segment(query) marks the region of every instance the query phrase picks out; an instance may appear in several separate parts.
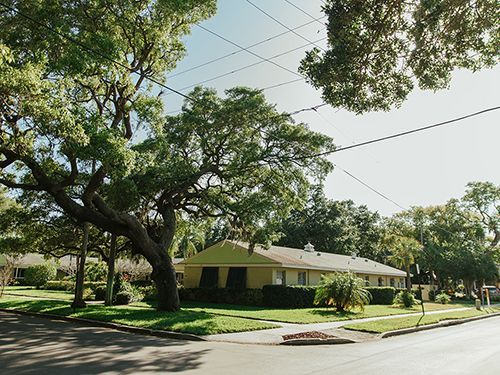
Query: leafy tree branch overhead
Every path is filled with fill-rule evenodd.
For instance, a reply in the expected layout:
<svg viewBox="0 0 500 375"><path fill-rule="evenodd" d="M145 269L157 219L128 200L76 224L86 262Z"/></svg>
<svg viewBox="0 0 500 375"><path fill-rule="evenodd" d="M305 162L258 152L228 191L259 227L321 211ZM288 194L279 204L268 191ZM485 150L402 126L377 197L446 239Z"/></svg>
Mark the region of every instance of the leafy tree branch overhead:
<svg viewBox="0 0 500 375"><path fill-rule="evenodd" d="M378 110L386 111L395 106L400 106L416 86L422 89L438 90L449 87L452 73L455 69L468 69L473 71L494 66L498 61L500 41L499 10L497 0L474 1L470 0L381 1L373 0L326 0L323 10L328 19L328 50L324 53L316 48L308 52L306 57L302 60L300 70L314 87L321 90L325 101L335 107L342 107L357 113Z"/></svg>
<svg viewBox="0 0 500 375"><path fill-rule="evenodd" d="M152 276L159 293L159 309L173 311L179 308L174 268L167 251L174 241L178 217L227 217L240 236L252 241L266 242L273 237L272 222L303 204L310 179L322 177L332 169L330 162L312 155L335 148L328 137L310 131L305 124L295 124L291 117L277 112L274 107L266 102L261 92L244 88L230 89L222 99L212 90L198 88L193 91L181 114L173 117L166 116L162 103L149 80L163 81L167 72L173 68L185 52L181 38L190 32L190 26L211 16L215 10L215 1L117 0L63 2L25 0L8 3L18 11L2 10L0 19L0 183L13 190L45 194L67 215L79 223L90 223L102 231L129 239L135 252L143 255L153 268ZM52 33L43 24L59 32ZM92 53L82 45L100 53ZM32 22L20 14L28 15Z"/></svg>

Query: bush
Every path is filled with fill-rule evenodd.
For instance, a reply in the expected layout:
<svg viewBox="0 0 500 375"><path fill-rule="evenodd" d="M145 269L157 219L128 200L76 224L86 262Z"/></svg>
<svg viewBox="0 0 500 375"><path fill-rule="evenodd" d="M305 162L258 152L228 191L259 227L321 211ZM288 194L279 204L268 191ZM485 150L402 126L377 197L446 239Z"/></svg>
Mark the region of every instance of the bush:
<svg viewBox="0 0 500 375"><path fill-rule="evenodd" d="M262 306L263 302L263 290L259 289L246 289L216 288L187 288L179 287L179 295L181 300L214 303L219 303L252 306Z"/></svg>
<svg viewBox="0 0 500 375"><path fill-rule="evenodd" d="M155 286L154 285L150 285L148 286L136 286L136 288L143 296L143 300L146 301L156 300L157 298L157 291ZM135 284L131 283L134 288Z"/></svg>
<svg viewBox="0 0 500 375"><path fill-rule="evenodd" d="M26 269L24 281L25 281L26 285L30 285L35 286L39 288L45 284L50 280L55 278L57 271L56 267L52 264L48 263L43 263L43 264L31 266Z"/></svg>
<svg viewBox="0 0 500 375"><path fill-rule="evenodd" d="M106 281L107 274L108 268L105 262L90 262L85 264L85 280L91 282L102 282Z"/></svg>
<svg viewBox="0 0 500 375"><path fill-rule="evenodd" d="M372 298L369 304L386 305L392 305L395 297L395 287L364 287L371 294Z"/></svg>
<svg viewBox="0 0 500 375"><path fill-rule="evenodd" d="M52 290L56 290L69 291L74 292L75 285L75 281L63 280L53 280L47 282L43 287L43 289ZM84 282L84 288L90 288L95 294L96 289L100 287L105 287L106 283L102 282Z"/></svg>
<svg viewBox="0 0 500 375"><path fill-rule="evenodd" d="M297 308L314 307L314 299L317 286L296 286L274 285L265 285L262 289L263 301L262 301L265 306L284 308Z"/></svg>
<svg viewBox="0 0 500 375"><path fill-rule="evenodd" d="M143 300L143 295L138 291L137 287L133 287L129 282L123 279L122 275L118 274L115 277L115 282L113 288L113 303L116 305L126 305L132 302L137 302Z"/></svg>
<svg viewBox="0 0 500 375"><path fill-rule="evenodd" d="M435 296L435 302L443 304L447 304L451 302L451 298L448 294L441 292Z"/></svg>
<svg viewBox="0 0 500 375"><path fill-rule="evenodd" d="M91 300L93 297L94 292L93 291L91 288L84 288L83 293L83 299L86 301Z"/></svg>
<svg viewBox="0 0 500 375"><path fill-rule="evenodd" d="M332 274L323 276L316 290L314 302L316 305L325 306L335 306L337 311L347 311L357 307L363 309L365 305L369 303L371 299L371 295L364 287L364 281L351 272L337 272Z"/></svg>
<svg viewBox="0 0 500 375"><path fill-rule="evenodd" d="M417 301L413 293L409 292L405 290L398 293L394 299L394 304L397 305L408 308L413 306L413 305L417 304Z"/></svg>
<svg viewBox="0 0 500 375"><path fill-rule="evenodd" d="M106 294L106 287L104 286L100 286L96 288L94 294L95 292L95 300L100 301L105 300Z"/></svg>

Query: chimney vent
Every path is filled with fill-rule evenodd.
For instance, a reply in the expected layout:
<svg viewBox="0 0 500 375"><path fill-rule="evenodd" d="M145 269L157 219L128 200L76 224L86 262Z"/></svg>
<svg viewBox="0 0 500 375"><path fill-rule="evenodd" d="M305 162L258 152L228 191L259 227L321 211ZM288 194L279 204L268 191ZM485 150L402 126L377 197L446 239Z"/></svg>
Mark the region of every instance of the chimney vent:
<svg viewBox="0 0 500 375"><path fill-rule="evenodd" d="M314 247L309 241L304 247L304 251L309 252L314 252Z"/></svg>

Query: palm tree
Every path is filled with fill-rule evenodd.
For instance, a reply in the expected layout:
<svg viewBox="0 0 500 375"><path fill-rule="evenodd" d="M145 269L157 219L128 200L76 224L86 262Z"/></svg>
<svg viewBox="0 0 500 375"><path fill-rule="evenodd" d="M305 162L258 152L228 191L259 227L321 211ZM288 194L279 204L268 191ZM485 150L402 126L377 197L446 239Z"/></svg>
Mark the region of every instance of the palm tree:
<svg viewBox="0 0 500 375"><path fill-rule="evenodd" d="M391 235L389 241L391 254L388 258L393 265L399 268L404 268L406 272L406 288L408 292L411 292L411 281L410 266L415 263L415 259L421 251L422 247L418 241L412 238L403 236Z"/></svg>

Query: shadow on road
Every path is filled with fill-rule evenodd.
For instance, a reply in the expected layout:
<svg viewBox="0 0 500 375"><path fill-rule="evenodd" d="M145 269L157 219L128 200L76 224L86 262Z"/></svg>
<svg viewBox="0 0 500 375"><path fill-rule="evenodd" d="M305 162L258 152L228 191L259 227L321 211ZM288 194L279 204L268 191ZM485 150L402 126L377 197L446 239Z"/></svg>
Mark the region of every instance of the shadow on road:
<svg viewBox="0 0 500 375"><path fill-rule="evenodd" d="M153 373L177 372L198 368L209 350L193 350L188 347L189 342L180 340L163 339L119 332L102 328L97 328L60 321L55 321L13 314L0 313L0 373L5 374L83 374L97 374L108 373L131 374L138 370ZM179 350L181 346L186 346L186 350Z"/></svg>

